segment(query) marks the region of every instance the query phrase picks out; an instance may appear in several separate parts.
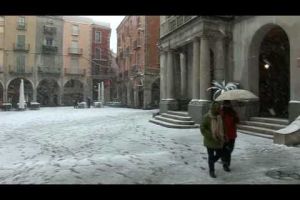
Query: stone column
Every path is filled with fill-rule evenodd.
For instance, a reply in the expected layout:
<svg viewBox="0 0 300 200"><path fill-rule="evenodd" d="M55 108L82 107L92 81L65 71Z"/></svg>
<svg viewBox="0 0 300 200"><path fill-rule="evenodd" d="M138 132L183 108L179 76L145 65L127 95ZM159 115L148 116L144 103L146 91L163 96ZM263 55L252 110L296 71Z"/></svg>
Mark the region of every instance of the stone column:
<svg viewBox="0 0 300 200"><path fill-rule="evenodd" d="M138 88L135 84L134 89L134 107L137 108L139 107L138 96Z"/></svg>
<svg viewBox="0 0 300 200"><path fill-rule="evenodd" d="M214 71L214 80L217 80L219 82L224 80L225 78L225 62L224 45L224 39L223 37L219 37L216 42L216 50L215 55L216 53L216 59Z"/></svg>
<svg viewBox="0 0 300 200"><path fill-rule="evenodd" d="M168 51L167 60L167 99L174 99L174 66L173 64L174 54L172 50L170 50Z"/></svg>
<svg viewBox="0 0 300 200"><path fill-rule="evenodd" d="M200 83L199 76L199 54L200 56L199 47L199 39L197 38L196 37L193 41L193 77L192 81L193 89L193 99L199 99L199 81Z"/></svg>
<svg viewBox="0 0 300 200"><path fill-rule="evenodd" d="M33 100L31 101L36 102L37 100L37 87L34 87L33 90Z"/></svg>
<svg viewBox="0 0 300 200"><path fill-rule="evenodd" d="M182 98L186 98L187 84L187 79L186 81L187 76L186 67L186 54L182 52L181 54L180 52L180 62L181 78L181 94Z"/></svg>
<svg viewBox="0 0 300 200"><path fill-rule="evenodd" d="M208 38L206 35L202 35L201 39L200 50L200 100L207 101L209 101L210 97L209 96L209 92L207 92L207 88L209 88L211 83L210 76L210 53L209 49Z"/></svg>
<svg viewBox="0 0 300 200"><path fill-rule="evenodd" d="M160 103L160 113L163 113L168 111L169 110L177 110L178 108L178 104L176 100L175 101L174 86L174 75L175 77L174 70L174 66L173 62L174 56L174 50L169 49L167 53L166 70L166 76L163 77L166 78L166 81L164 81L166 84L165 89L166 87L165 99L162 99ZM145 92L148 93L148 91L145 91L144 89L144 98L146 97L145 94L146 96ZM151 91L149 91L150 95L151 93Z"/></svg>
<svg viewBox="0 0 300 200"><path fill-rule="evenodd" d="M8 102L7 95L7 90L5 84L3 87L3 103L4 103Z"/></svg>
<svg viewBox="0 0 300 200"><path fill-rule="evenodd" d="M167 87L166 81L166 77L167 79L166 74L167 76L166 71L166 52L162 51L160 53L160 97L161 99L165 99L166 97L166 85Z"/></svg>
<svg viewBox="0 0 300 200"><path fill-rule="evenodd" d="M131 88L130 79L127 83L127 106L130 107L131 105L131 96L130 98L131 90L130 86Z"/></svg>

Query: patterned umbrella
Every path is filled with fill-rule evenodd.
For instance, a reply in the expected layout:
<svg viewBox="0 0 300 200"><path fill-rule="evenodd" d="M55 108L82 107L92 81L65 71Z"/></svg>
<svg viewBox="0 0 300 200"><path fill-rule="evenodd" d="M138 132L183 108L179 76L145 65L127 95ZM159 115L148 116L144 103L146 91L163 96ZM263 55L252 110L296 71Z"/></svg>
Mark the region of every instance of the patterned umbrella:
<svg viewBox="0 0 300 200"><path fill-rule="evenodd" d="M239 89L233 89L235 90L231 90L223 92L220 96L217 97L215 101L233 100L254 100L259 99L256 95L251 92L247 90Z"/></svg>

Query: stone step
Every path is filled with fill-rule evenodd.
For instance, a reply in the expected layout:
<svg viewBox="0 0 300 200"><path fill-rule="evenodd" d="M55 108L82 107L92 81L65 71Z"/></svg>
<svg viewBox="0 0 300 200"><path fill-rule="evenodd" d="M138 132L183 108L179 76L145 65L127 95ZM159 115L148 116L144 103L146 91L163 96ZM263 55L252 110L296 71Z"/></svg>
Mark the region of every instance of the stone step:
<svg viewBox="0 0 300 200"><path fill-rule="evenodd" d="M192 121L192 118L191 117L187 117L183 116L175 115L164 113L160 116L162 116L168 118L170 118L183 121Z"/></svg>
<svg viewBox="0 0 300 200"><path fill-rule="evenodd" d="M176 120L171 118L167 118L162 116L156 116L155 119L170 123L184 125L193 125L194 123L194 121L186 121Z"/></svg>
<svg viewBox="0 0 300 200"><path fill-rule="evenodd" d="M183 125L173 124L158 120L154 119L150 119L149 122L151 122L155 124L170 128L179 128L184 129L195 128L199 128L199 125L198 124L190 125Z"/></svg>
<svg viewBox="0 0 300 200"><path fill-rule="evenodd" d="M248 131L239 129L237 130L239 133L255 136L269 139L273 139L273 136L271 135L269 135L257 133L250 131Z"/></svg>
<svg viewBox="0 0 300 200"><path fill-rule="evenodd" d="M286 119L278 118L272 118L256 117L252 117L251 116L250 121L254 121L261 122L270 123L284 125L288 125L289 123L290 122Z"/></svg>
<svg viewBox="0 0 300 200"><path fill-rule="evenodd" d="M238 124L245 125L253 126L257 127L268 128L274 130L278 130L286 127L286 125L277 124L269 123L262 122L252 121L240 121L240 123Z"/></svg>
<svg viewBox="0 0 300 200"><path fill-rule="evenodd" d="M249 131L257 133L264 134L272 135L274 134L274 130L266 128L251 126L238 124L237 127L238 129L243 130Z"/></svg>
<svg viewBox="0 0 300 200"><path fill-rule="evenodd" d="M189 117L188 112L178 111L167 111L167 114L177 115L187 117Z"/></svg>

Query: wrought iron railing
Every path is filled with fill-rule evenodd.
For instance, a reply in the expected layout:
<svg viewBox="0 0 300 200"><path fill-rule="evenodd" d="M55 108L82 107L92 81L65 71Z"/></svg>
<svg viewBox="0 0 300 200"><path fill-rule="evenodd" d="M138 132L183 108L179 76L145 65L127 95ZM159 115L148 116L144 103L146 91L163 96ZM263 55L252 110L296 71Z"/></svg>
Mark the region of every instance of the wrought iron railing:
<svg viewBox="0 0 300 200"><path fill-rule="evenodd" d="M193 19L197 17L198 16L169 16L171 17L167 17L166 21L161 24L160 29L160 37L162 37L175 30L187 23Z"/></svg>

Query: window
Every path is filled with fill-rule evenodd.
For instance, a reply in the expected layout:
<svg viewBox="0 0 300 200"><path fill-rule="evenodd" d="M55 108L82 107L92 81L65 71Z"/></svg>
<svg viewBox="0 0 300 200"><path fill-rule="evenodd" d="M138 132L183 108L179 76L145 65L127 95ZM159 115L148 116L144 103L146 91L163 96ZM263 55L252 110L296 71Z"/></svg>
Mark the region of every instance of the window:
<svg viewBox="0 0 300 200"><path fill-rule="evenodd" d="M79 35L79 26L77 25L73 25L72 28L72 35Z"/></svg>
<svg viewBox="0 0 300 200"><path fill-rule="evenodd" d="M25 72L25 55L24 55L20 54L22 55L17 55L16 60L16 68L17 72Z"/></svg>
<svg viewBox="0 0 300 200"><path fill-rule="evenodd" d="M46 37L44 41L44 44L48 46L54 46L54 42L53 38L49 37Z"/></svg>
<svg viewBox="0 0 300 200"><path fill-rule="evenodd" d="M19 17L18 20L18 26L25 26L25 17Z"/></svg>
<svg viewBox="0 0 300 200"><path fill-rule="evenodd" d="M101 59L101 52L100 48L96 48L95 51L95 58L97 59Z"/></svg>
<svg viewBox="0 0 300 200"><path fill-rule="evenodd" d="M95 31L95 42L100 43L101 41L101 32L99 31Z"/></svg>
<svg viewBox="0 0 300 200"><path fill-rule="evenodd" d="M17 47L20 48L25 48L25 35L17 35Z"/></svg>
<svg viewBox="0 0 300 200"><path fill-rule="evenodd" d="M72 57L71 58L71 67L74 68L79 68L79 62L78 57L74 57L76 56Z"/></svg>
<svg viewBox="0 0 300 200"><path fill-rule="evenodd" d="M76 49L78 48L78 41L72 41L71 46L71 48Z"/></svg>

